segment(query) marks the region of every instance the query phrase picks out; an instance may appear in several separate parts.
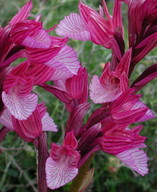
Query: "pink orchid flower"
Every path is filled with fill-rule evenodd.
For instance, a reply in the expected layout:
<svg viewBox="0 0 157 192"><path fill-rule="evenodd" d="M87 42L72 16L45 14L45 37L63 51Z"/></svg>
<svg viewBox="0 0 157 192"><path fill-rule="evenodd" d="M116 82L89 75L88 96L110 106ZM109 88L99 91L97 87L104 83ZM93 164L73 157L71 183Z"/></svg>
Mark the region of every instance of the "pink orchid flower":
<svg viewBox="0 0 157 192"><path fill-rule="evenodd" d="M112 69L112 65L109 63L106 64L104 68L103 72L100 78L99 79L97 75L93 76L92 81L90 85L90 96L94 103L103 103L112 102L118 98L123 92L127 90L129 86L129 82L128 75L130 65L131 57L131 48L130 50L126 52L115 69Z"/></svg>
<svg viewBox="0 0 157 192"><path fill-rule="evenodd" d="M56 144L52 143L51 153L46 162L46 176L47 186L52 190L60 187L64 185L74 179L78 173L78 164L80 157L80 155L78 151L76 150L78 143L73 133L74 132L68 132L66 136L64 141L62 145L60 146Z"/></svg>
<svg viewBox="0 0 157 192"><path fill-rule="evenodd" d="M11 72L7 75L5 81L4 79L3 86L2 99L4 104L13 116L18 119L21 120L27 119L32 113L35 109L37 105L37 102L38 98L36 94L32 93L31 93L34 82L33 80L34 80L32 76L27 76L27 73L26 73L29 66L29 63L24 62L11 70Z"/></svg>
<svg viewBox="0 0 157 192"><path fill-rule="evenodd" d="M24 140L28 142L32 142L42 134L42 131L51 131L55 132L57 131L57 127L54 122L53 120L46 111L46 106L45 108L44 103L40 103L42 104L38 104L34 112L25 120L19 120L14 117L9 111L8 109L5 109L0 117L0 123L4 125L7 128L12 131L15 131L18 135L20 137Z"/></svg>
<svg viewBox="0 0 157 192"><path fill-rule="evenodd" d="M134 90L133 89L129 89L119 96L116 101L115 101L111 104L110 111L112 121L116 123L123 123L131 124L137 122L139 122L154 118L155 116L151 110L141 101L139 100L141 96L142 95L135 95L133 94Z"/></svg>
<svg viewBox="0 0 157 192"><path fill-rule="evenodd" d="M57 34L63 36L68 37L74 39L81 40L85 41L90 40L97 44L105 46L107 48L111 48L111 45L114 38L114 34L117 29L118 32L118 28L122 30L122 22L120 13L120 9L121 5L119 0L115 1L115 7L113 15L113 19L112 17L109 13L107 9L105 1L103 1L103 10L100 6L100 13L97 13L97 12L81 2L79 3L79 7L80 15L75 13L72 13L68 16L67 16L61 21L56 30ZM106 19L102 18L104 13L105 13L106 17Z"/></svg>
<svg viewBox="0 0 157 192"><path fill-rule="evenodd" d="M118 158L126 165L133 170L137 172L142 176L148 173L147 163L148 159L146 154L145 153L145 152L140 149L145 147L144 142L146 138L142 136L138 135L141 130L143 126L140 125L135 127L131 129L127 127L125 126L127 125L120 125L112 123L110 123L103 128L103 133L104 133L103 137L101 141L101 145L104 152L115 155Z"/></svg>
<svg viewBox="0 0 157 192"><path fill-rule="evenodd" d="M28 2L10 22L8 26L6 26L5 30L2 30L3 34L2 38L3 42L6 46L5 51L5 55L7 58L2 60L1 66L7 66L17 59L21 57L23 58L27 58L31 64L43 64L53 69L54 73L53 79L57 80L63 78L63 76L68 78L76 75L80 66L76 53L71 47L65 45L67 42L67 38L54 37L48 34L49 30L50 31L54 29L45 30L42 25L42 22L39 21L40 17L38 17L34 20L28 20L29 13L32 7L32 2ZM8 41L7 45L4 41Z"/></svg>
<svg viewBox="0 0 157 192"><path fill-rule="evenodd" d="M87 101L88 99L88 75L86 69L82 67L80 67L80 68L77 75L74 75L73 77L63 80L55 81L55 86L45 85L39 85L41 86L48 91L53 94L64 103L65 103L67 109L70 113L66 126L66 132L73 130L76 137L77 136L79 135L81 130L80 129L82 125L83 119L86 113L89 108L89 105Z"/></svg>
<svg viewBox="0 0 157 192"><path fill-rule="evenodd" d="M87 103L88 95L88 75L86 69L82 67L80 67L78 71L78 74L73 76L73 77L62 80L55 81L55 86L46 85L42 84L39 86L41 86L48 91L53 94L60 100L64 103L65 103L68 110L68 111L72 111L74 107L76 107L80 104Z"/></svg>

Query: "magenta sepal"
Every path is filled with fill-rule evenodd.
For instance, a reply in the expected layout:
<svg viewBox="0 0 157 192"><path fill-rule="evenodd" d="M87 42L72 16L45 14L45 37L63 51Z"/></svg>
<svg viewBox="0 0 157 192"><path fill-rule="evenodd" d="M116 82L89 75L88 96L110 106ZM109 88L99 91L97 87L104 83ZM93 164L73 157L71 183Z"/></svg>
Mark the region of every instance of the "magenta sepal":
<svg viewBox="0 0 157 192"><path fill-rule="evenodd" d="M88 77L86 69L82 67L80 67L77 75L73 75L73 77L62 80L55 81L55 86L48 85L44 84L40 84L41 88L42 87L53 94L66 105L67 110L70 112L76 107L80 104L86 103L88 98Z"/></svg>
<svg viewBox="0 0 157 192"><path fill-rule="evenodd" d="M80 129L82 125L84 117L87 112L87 111L89 108L89 103L85 103L81 104L76 107L75 106L71 112L66 125L66 133L73 130L76 137L79 136L80 132Z"/></svg>
<svg viewBox="0 0 157 192"><path fill-rule="evenodd" d="M25 21L28 17L30 14L30 12L33 6L32 3L32 1L29 1L28 3L23 6L17 14L13 17L9 23L11 26L16 24L17 23L21 21Z"/></svg>
<svg viewBox="0 0 157 192"><path fill-rule="evenodd" d="M53 86L45 84L41 84L38 86L40 86L46 90L53 94L60 100L64 103L66 104L70 104L72 101L72 99L69 93L68 93L64 90L55 86Z"/></svg>
<svg viewBox="0 0 157 192"><path fill-rule="evenodd" d="M88 150L88 146L97 138L98 134L100 134L101 130L101 124L99 123L92 126L92 127L83 132L83 134L81 136L80 141L79 139L78 150L79 150L81 151L85 149L86 150Z"/></svg>
<svg viewBox="0 0 157 192"><path fill-rule="evenodd" d="M35 138L39 137L42 133L42 124L40 116L38 109L37 109L25 120L19 120L15 118L12 115L12 121L15 132L24 140L28 142L32 142Z"/></svg>
<svg viewBox="0 0 157 192"><path fill-rule="evenodd" d="M79 4L79 9L80 15L75 13L71 13L70 15L65 17L59 24L57 27L56 31L58 35L60 35L74 39L85 41L90 40L97 44L102 45L107 48L111 48L114 50L114 54L120 58L122 55L124 50L124 46L122 49L121 42L119 47L119 43L123 38L123 29L121 13L121 2L118 0L115 3L114 8L113 17L110 15L106 5L105 1L103 1L103 8L104 9L100 8L100 13L98 13L94 10L86 5L80 1ZM107 18L103 18L104 12L106 17ZM118 34L115 39L114 34ZM118 40L120 36L120 41Z"/></svg>
<svg viewBox="0 0 157 192"><path fill-rule="evenodd" d="M96 124L102 122L100 121L105 121L103 122L107 121L108 123L108 118L110 119L109 107L106 105L105 106L101 106L103 107L97 109L92 113L87 122L81 129L82 132L80 133L82 134L83 131L91 127Z"/></svg>
<svg viewBox="0 0 157 192"><path fill-rule="evenodd" d="M134 95L134 89L129 89L119 96L117 100L112 103L110 108L110 112L112 119L112 120L114 123L127 124L131 124L137 122L146 115L147 112L149 108L144 105L139 105L139 107L136 107L140 101L139 98L140 100L141 95Z"/></svg>
<svg viewBox="0 0 157 192"><path fill-rule="evenodd" d="M103 132L104 134L102 138L101 145L104 152L115 155L129 149L136 147L141 144L145 142L146 137L140 136L139 133L141 130L143 126L140 125L135 127L131 129L125 126L127 125L123 124L125 125L120 125L112 123L111 123L107 125L104 127ZM108 129L108 130L105 131L105 129ZM108 128L106 127L108 126Z"/></svg>

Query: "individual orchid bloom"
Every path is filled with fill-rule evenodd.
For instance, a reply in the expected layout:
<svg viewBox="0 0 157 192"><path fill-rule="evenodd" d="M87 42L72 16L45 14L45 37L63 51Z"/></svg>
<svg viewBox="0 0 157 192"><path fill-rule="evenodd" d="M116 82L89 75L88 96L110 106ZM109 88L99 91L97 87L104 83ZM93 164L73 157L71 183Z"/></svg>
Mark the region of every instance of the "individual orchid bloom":
<svg viewBox="0 0 157 192"><path fill-rule="evenodd" d="M38 99L37 95L33 93L31 93L34 85L37 85L41 83L46 83L44 82L49 81L54 73L54 70L49 67L45 65L40 64L36 65L32 65L28 62L26 61L15 67L5 76L5 80L3 82L3 88L2 99L4 104L14 117L20 120L23 120L28 118L36 108Z"/></svg>
<svg viewBox="0 0 157 192"><path fill-rule="evenodd" d="M78 70L80 67L80 63L77 56L76 52L70 47L66 45L68 39L66 38L54 37L48 34L50 30L45 30L42 25L42 24L37 17L35 20L29 20L25 18L20 20L16 16L16 21L10 22L12 23L6 27L10 28L8 30L9 42L11 43L9 51L9 57L2 62L1 66L7 66L20 57L28 59L29 62L34 65L41 64L45 65L53 69L54 74L51 80L57 80L65 78L69 78L77 74ZM25 15L29 16L28 11L31 4L27 5L25 8L26 13Z"/></svg>
<svg viewBox="0 0 157 192"><path fill-rule="evenodd" d="M139 100L141 96L139 95L135 95L133 94L134 90L132 89L126 91L122 94L111 104L110 109L111 120L109 121L112 121L116 123L125 123L132 124L132 123L144 121L155 117L155 116L152 112L143 102Z"/></svg>
<svg viewBox="0 0 157 192"><path fill-rule="evenodd" d="M67 109L70 113L66 126L66 133L72 130L73 130L74 133L76 137L80 134L80 129L82 126L83 120L86 113L89 108L89 105L87 101L88 99L88 85L87 72L85 68L81 67L79 70L77 75L75 75L72 77L65 80L54 81L56 86L45 85L41 85L42 87L53 94L64 103L65 103Z"/></svg>
<svg viewBox="0 0 157 192"><path fill-rule="evenodd" d="M82 67L80 67L77 75L74 75L73 77L63 80L55 81L55 86L53 86L41 84L42 87L53 94L64 103L65 103L68 110L71 111L72 111L73 108L78 106L80 104L87 103L88 95L88 75L86 69Z"/></svg>
<svg viewBox="0 0 157 192"><path fill-rule="evenodd" d="M15 131L18 135L20 137L24 140L28 142L32 142L38 137L42 134L43 131L51 131L55 132L57 131L57 127L54 122L53 120L46 111L46 109L43 103L39 104L38 105L33 113L26 119L28 120L19 120L14 117L9 111L8 109L5 109L2 114L0 118L0 123L10 130L13 131Z"/></svg>
<svg viewBox="0 0 157 192"><path fill-rule="evenodd" d="M60 146L54 143L52 143L51 153L46 162L46 169L45 167L46 173L46 177L47 185L51 190L56 189L64 185L74 179L78 173L78 164L80 157L80 155L78 151L76 150L78 143L73 133L74 132L68 132L66 136L62 145Z"/></svg>
<svg viewBox="0 0 157 192"><path fill-rule="evenodd" d="M21 120L27 119L32 113L35 109L37 105L38 98L36 94L31 93L33 85L33 77L29 76L28 77L26 73L28 66L29 68L29 64L24 62L20 65L14 68L11 71L6 77L5 81L3 82L3 86L2 99L4 104L13 116L18 119Z"/></svg>
<svg viewBox="0 0 157 192"><path fill-rule="evenodd" d="M109 63L106 64L104 68L103 72L100 78L99 79L97 75L93 76L92 81L90 85L90 96L94 103L105 103L112 102L118 98L123 92L127 90L129 86L129 82L128 75L130 65L131 57L131 50L128 50L122 58L120 62L115 69L116 70L111 69L112 65Z"/></svg>
<svg viewBox="0 0 157 192"><path fill-rule="evenodd" d="M53 42L55 38L55 45L56 47L59 42L56 41L62 41L62 43L66 43L68 39L64 38L63 41L60 39L62 38L54 37L54 38L48 34L49 31L53 30L53 28L46 31L43 27L42 24L42 22L40 22L40 15L38 16L33 20L29 20L28 17L30 16L30 12L33 6L32 3L32 1L31 1L21 8L21 9L13 18L9 23L10 29L10 35L11 39L15 44L31 48L48 48L51 46L52 48L52 40Z"/></svg>
<svg viewBox="0 0 157 192"><path fill-rule="evenodd" d="M86 41L89 40L93 41L96 44L104 46L105 48L112 49L112 52L114 56L112 59L112 66L116 66L119 61L124 53L124 49L123 30L121 15L121 2L120 0L116 0L113 13L113 18L109 13L104 0L103 3L103 8L104 9L100 8L100 13L98 13L89 7L80 2L79 7L80 15L76 14L77 13L72 13L68 16L67 16L61 21L56 30L57 34L60 35L74 39ZM103 16L104 12L106 16L104 20Z"/></svg>
<svg viewBox="0 0 157 192"><path fill-rule="evenodd" d="M12 40L11 36L11 32L15 27L19 23L24 22L22 23L29 21L28 18L30 14L30 12L32 8L32 3L31 1L29 2L21 8L21 9L12 19L6 27L2 28L2 29L0 32L1 33L0 48L1 57L0 58L1 66L6 66L10 64L13 61L24 55L21 52L22 49L23 51L23 46L16 45ZM20 31L19 32L20 34ZM33 34L33 31L32 32Z"/></svg>
<svg viewBox="0 0 157 192"><path fill-rule="evenodd" d="M36 18L36 20L28 20L29 15L30 17L30 12L33 6L32 3L32 1L30 1L25 5L21 8L21 9L12 19L7 27L10 33L10 37L12 41L16 44L19 44L23 46L26 46L34 48L46 48L50 46L51 42L51 40L48 34L42 27L42 23L38 21L40 19Z"/></svg>
<svg viewBox="0 0 157 192"><path fill-rule="evenodd" d="M66 44L68 39L66 38L54 37L48 34L49 30L47 31L44 29L41 22L37 20L27 20L25 21L16 23L11 29L10 33L11 41L15 43L17 46L21 46L24 48L21 52L21 56L27 58L31 64L44 64L55 70L55 72L52 78L57 80L64 77L66 78L73 77L71 76L76 75L80 66L76 53L71 47L64 45ZM17 59L14 55L13 59Z"/></svg>
<svg viewBox="0 0 157 192"><path fill-rule="evenodd" d="M90 40L99 45L102 45L107 48L111 48L115 51L116 49L116 52L120 60L120 58L122 53L120 51L118 46L120 46L121 47L123 43L120 43L120 45L118 45L115 37L117 34L118 33L120 37L120 42L123 38L122 37L122 28L123 28L122 24L121 11L120 13L121 7L121 2L118 0L116 0L113 14L113 18L109 13L104 0L103 3L103 8L104 9L100 8L100 13L98 13L80 1L79 5L79 9L80 15L76 13L72 13L68 16L67 16L61 21L60 22L56 30L57 34L63 36L68 37L73 39L85 41ZM103 18L103 12L105 13L106 17L107 18Z"/></svg>
<svg viewBox="0 0 157 192"><path fill-rule="evenodd" d="M133 170L137 172L142 176L148 173L147 163L148 159L146 154L139 148L143 148L145 145L143 144L145 140L145 137L139 135L140 130L141 132L142 126L140 125L135 127L131 129L127 127L125 127L125 125L120 126L113 123L109 123L111 124L105 126L103 130L104 135L103 136L101 143L102 148L104 152L114 155L118 158L126 165Z"/></svg>
<svg viewBox="0 0 157 192"><path fill-rule="evenodd" d="M107 124L102 128L102 130L103 134L101 146L102 146L104 152L115 155L131 148L137 147L138 146L144 142L146 138L142 136L138 135L141 130L143 126L138 126L134 128L130 129L126 124L116 124L112 122Z"/></svg>

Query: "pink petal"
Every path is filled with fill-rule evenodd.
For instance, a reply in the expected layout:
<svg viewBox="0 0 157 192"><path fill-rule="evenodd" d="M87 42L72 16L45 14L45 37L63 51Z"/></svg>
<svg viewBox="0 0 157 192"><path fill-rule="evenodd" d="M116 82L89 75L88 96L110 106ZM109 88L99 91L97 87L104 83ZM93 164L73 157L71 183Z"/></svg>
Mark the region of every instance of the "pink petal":
<svg viewBox="0 0 157 192"><path fill-rule="evenodd" d="M128 75L130 66L132 51L132 49L129 49L124 55L120 61L116 68L116 70L120 70L121 72L125 72L128 77Z"/></svg>
<svg viewBox="0 0 157 192"><path fill-rule="evenodd" d="M51 47L61 47L65 46L68 41L68 38L67 37L63 38L54 36L50 36L51 40Z"/></svg>
<svg viewBox="0 0 157 192"><path fill-rule="evenodd" d="M89 103L83 103L81 104L80 104L74 107L75 106L70 107L72 106L67 106L70 108L71 112L67 122L66 129L67 133L69 131L72 131L72 129L77 137L80 133L80 129L82 125L83 121L83 119L89 108Z"/></svg>
<svg viewBox="0 0 157 192"><path fill-rule="evenodd" d="M94 14L98 15L98 13L93 9L86 5L80 1L79 2L79 11L82 19L83 19L85 23L88 23L89 17L92 15L90 14Z"/></svg>
<svg viewBox="0 0 157 192"><path fill-rule="evenodd" d="M37 95L33 94L29 94L25 96L20 96L13 92L9 93L11 94L6 94L4 91L2 94L2 97L4 104L13 116L18 119L21 120L27 119L32 113L35 109L37 105L38 98Z"/></svg>
<svg viewBox="0 0 157 192"><path fill-rule="evenodd" d="M47 112L46 112L42 119L41 118L42 124L42 130L45 131L50 131L57 132L57 127L53 120L49 115Z"/></svg>
<svg viewBox="0 0 157 192"><path fill-rule="evenodd" d="M105 0L102 0L103 10L108 21L109 20L110 20L112 16L110 14L106 4Z"/></svg>
<svg viewBox="0 0 157 192"><path fill-rule="evenodd" d="M64 70L66 71L56 69L55 71L54 69L54 72L50 79L52 81L64 80L69 78L73 77L74 74L73 74L69 71Z"/></svg>
<svg viewBox="0 0 157 192"><path fill-rule="evenodd" d="M119 89L119 87L115 87L114 83L113 86L109 81L108 84L106 87L101 84L99 79L97 75L93 76L92 81L90 85L90 97L94 103L102 103L111 102L115 100L117 98L118 98L121 93Z"/></svg>
<svg viewBox="0 0 157 192"><path fill-rule="evenodd" d="M17 134L24 140L28 142L31 142L42 134L42 125L40 115L37 109L34 111L33 111L31 115L25 120L19 120L12 116L12 119L13 125Z"/></svg>
<svg viewBox="0 0 157 192"><path fill-rule="evenodd" d="M156 41L157 37L157 32L154 32L154 33L145 38L144 39L144 40L139 43L136 48L139 49L137 48L141 48L147 46L150 42L155 41Z"/></svg>
<svg viewBox="0 0 157 192"><path fill-rule="evenodd" d="M32 48L49 48L51 44L51 39L48 33L43 29L42 28L42 24L33 20L29 20L26 22L22 22L18 23L12 27L10 34L11 40L15 43L19 45L21 45Z"/></svg>
<svg viewBox="0 0 157 192"><path fill-rule="evenodd" d="M16 86L18 83L19 77L18 76L14 76L9 74L10 75L7 75L3 83L3 89L7 94L11 88Z"/></svg>
<svg viewBox="0 0 157 192"><path fill-rule="evenodd" d="M79 104L87 102L88 96L88 75L86 69L82 67L80 67L77 75L75 75L71 78L67 79L65 83L67 92L70 94L73 99L77 99L79 103Z"/></svg>
<svg viewBox="0 0 157 192"><path fill-rule="evenodd" d="M145 152L144 151L139 149L139 148L143 148L145 146L139 146L138 148L136 147L120 153L116 155L120 160L130 168L134 170L139 173L139 174L143 176L148 173L147 163L148 159L148 158Z"/></svg>
<svg viewBox="0 0 157 192"><path fill-rule="evenodd" d="M71 103L72 99L70 95L64 90L61 88L60 88L53 86L45 84L46 85L42 84L44 85L39 85L42 87L46 90L53 94L64 103L67 104Z"/></svg>
<svg viewBox="0 0 157 192"><path fill-rule="evenodd" d="M41 119L43 118L47 110L46 106L45 108L45 103L43 102L39 104L38 103L37 108L38 109Z"/></svg>
<svg viewBox="0 0 157 192"><path fill-rule="evenodd" d="M91 39L95 44L102 45L107 48L110 49L112 45L111 44L111 40L112 42L114 32L113 31L112 27L107 24L104 18L103 18L99 15L93 15L95 14L91 15L88 25L91 37Z"/></svg>
<svg viewBox="0 0 157 192"><path fill-rule="evenodd" d="M86 148L87 149L90 143L91 143L95 140L97 136L101 131L101 125L102 124L98 123L88 129L82 133L79 143L78 148L80 151Z"/></svg>
<svg viewBox="0 0 157 192"><path fill-rule="evenodd" d="M115 31L117 31L121 34L123 35L123 25L122 20L122 16L121 12L122 14L121 5L121 1L117 0L116 0L114 4L113 17L113 24L115 28Z"/></svg>
<svg viewBox="0 0 157 192"><path fill-rule="evenodd" d="M51 40L48 34L45 30L41 30L37 32L39 33L34 37L27 36L22 43L22 45L23 45L27 47L36 48L46 48L50 47L51 43Z"/></svg>
<svg viewBox="0 0 157 192"><path fill-rule="evenodd" d="M75 137L73 131L69 131L71 132L68 132L65 139L63 143L64 146L68 146L74 149L76 149L78 145L78 142Z"/></svg>
<svg viewBox="0 0 157 192"><path fill-rule="evenodd" d="M12 130L14 130L14 128L12 124L11 115L11 113L6 109L5 109L2 114L0 118L0 123L6 127Z"/></svg>
<svg viewBox="0 0 157 192"><path fill-rule="evenodd" d="M86 24L81 18L78 14L74 13L72 13L68 16L64 16L66 17L62 20L60 22L56 30L56 33L59 35L71 38L73 39L85 41L90 40L90 34L87 28Z"/></svg>
<svg viewBox="0 0 157 192"><path fill-rule="evenodd" d="M11 25L13 25L19 22L26 20L30 13L30 11L32 8L32 1L29 1L27 4L22 7L18 13L14 16L10 22Z"/></svg>
<svg viewBox="0 0 157 192"><path fill-rule="evenodd" d="M35 85L47 82L48 81L49 81L54 73L55 70L45 65L41 64L34 64L30 65L30 66L27 71L27 74L30 78L30 76L33 77L34 83Z"/></svg>
<svg viewBox="0 0 157 192"><path fill-rule="evenodd" d="M151 111L142 101L138 101L134 106L132 109L134 109L145 108L143 107L147 108L147 110L143 117L138 120L138 122L148 121L146 120L148 120L156 117L154 113L153 115L152 109Z"/></svg>
<svg viewBox="0 0 157 192"><path fill-rule="evenodd" d="M77 55L76 53L72 48L68 46L64 46L54 58L45 63L46 65L50 67L58 70L63 70L61 71L66 72L77 75L78 70L80 67L80 61L79 63Z"/></svg>
<svg viewBox="0 0 157 192"><path fill-rule="evenodd" d="M39 104L38 103L37 108L39 112L42 124L42 131L52 131L56 132L57 131L57 127L53 120L49 115L47 111L46 113L47 109L45 106L44 102L43 102Z"/></svg>
<svg viewBox="0 0 157 192"><path fill-rule="evenodd" d="M78 168L69 166L66 163L58 161L54 161L51 157L49 157L46 162L46 176L47 186L52 190L60 187L65 185L65 184L69 182L75 178L78 172Z"/></svg>
<svg viewBox="0 0 157 192"><path fill-rule="evenodd" d="M27 55L27 57L30 62L30 63L37 64L43 64L49 61L57 55L61 48L61 47L45 48L28 48L28 46L25 50Z"/></svg>

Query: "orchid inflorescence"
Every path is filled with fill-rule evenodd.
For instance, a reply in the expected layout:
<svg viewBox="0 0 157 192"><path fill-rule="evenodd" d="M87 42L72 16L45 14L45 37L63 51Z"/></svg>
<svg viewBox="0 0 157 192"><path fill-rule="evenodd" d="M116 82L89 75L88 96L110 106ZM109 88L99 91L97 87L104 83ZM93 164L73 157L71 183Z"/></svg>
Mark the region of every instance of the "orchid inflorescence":
<svg viewBox="0 0 157 192"><path fill-rule="evenodd" d="M136 79L130 84L130 78L135 67L157 44L157 1L151 0L115 0L112 16L109 12L104 0L103 0L98 13L80 1L79 4L79 13L72 13L64 18L58 25L46 30L44 29L39 15L33 19L28 19L32 8L32 1L28 2L11 20L8 25L0 29L0 68L1 78L0 85L1 89L0 118L0 122L3 126L0 131L0 140L2 140L8 131L15 131L19 137L28 142L32 142L38 150L38 187L40 192L47 192L47 187L53 190L62 186L76 178L80 169L90 158L92 154L100 150L104 152L115 156L119 159L127 166L138 173L143 176L148 173L148 169L147 164L148 158L143 149L147 146L144 144L146 137L140 135L140 132L143 127L139 123L154 118L155 114L141 101L141 95L137 94L144 86L152 80L157 77L157 64L151 65ZM67 45L68 38L84 41L92 41L93 43L112 50L112 57L110 62L106 63L100 77L94 74L88 86L88 72L81 64L74 49ZM45 106L44 102L38 104L38 95L32 87L39 86L56 96L65 105L69 115L66 125L64 139L61 145L52 143L50 154L48 151L45 131L57 132L57 126L49 115ZM128 7L128 35L129 49L124 40L124 29L122 20L121 9L122 3L126 3ZM91 113L87 121L84 124L84 118L90 106L88 99L88 92L93 103L102 105ZM16 59L25 58L25 61L15 66L11 65ZM64 37L53 36L48 33L55 29L57 35ZM53 84L45 84L52 80ZM134 123L139 124L132 128Z"/></svg>

